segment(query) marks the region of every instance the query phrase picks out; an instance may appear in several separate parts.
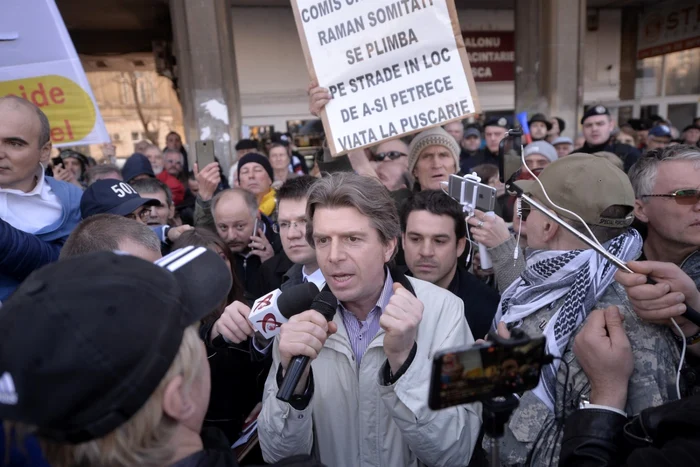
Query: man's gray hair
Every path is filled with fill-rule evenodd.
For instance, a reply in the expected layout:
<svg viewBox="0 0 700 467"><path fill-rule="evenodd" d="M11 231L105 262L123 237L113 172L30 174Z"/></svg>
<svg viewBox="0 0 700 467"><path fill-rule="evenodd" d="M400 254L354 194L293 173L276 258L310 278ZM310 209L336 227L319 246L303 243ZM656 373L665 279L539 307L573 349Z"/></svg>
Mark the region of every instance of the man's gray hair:
<svg viewBox="0 0 700 467"><path fill-rule="evenodd" d="M121 243L127 239L154 252L161 252L161 243L159 238L148 226L128 218L111 214L99 214L90 217L80 222L70 235L61 250L59 259L100 251L118 251Z"/></svg>
<svg viewBox="0 0 700 467"><path fill-rule="evenodd" d="M235 195L242 197L250 212L252 217L257 217L258 207L257 197L252 193L239 187L224 190L215 195L211 203L211 213L215 220L215 213L216 207L219 203L228 199Z"/></svg>
<svg viewBox="0 0 700 467"><path fill-rule="evenodd" d="M88 186L92 185L92 184L101 179L101 176L114 173L121 175L121 171L116 165L110 164L100 164L95 166L87 168L85 175L85 180Z"/></svg>
<svg viewBox="0 0 700 467"><path fill-rule="evenodd" d="M168 153L173 153L178 154L183 162L184 162L184 156L181 151L174 149L168 148L163 151L163 157L166 158Z"/></svg>
<svg viewBox="0 0 700 467"><path fill-rule="evenodd" d="M650 151L638 160L631 168L628 174L634 190L636 199L646 200L641 196L652 194L655 184L659 166L662 162L673 161L696 161L696 168L700 168L700 148L688 145L676 145L670 147Z"/></svg>
<svg viewBox="0 0 700 467"><path fill-rule="evenodd" d="M159 179L149 177L145 179L136 180L129 184L140 194L147 193L153 193L162 192L165 196L168 207L173 206L172 193L169 187Z"/></svg>
<svg viewBox="0 0 700 467"><path fill-rule="evenodd" d="M349 172L341 172L329 175L317 181L310 189L307 205L307 217L309 221L307 225L306 236L309 245L314 246L313 235L313 220L315 212L318 208L336 208L351 207L356 209L363 215L369 218L371 225L378 231L380 238L384 244L399 237L401 233L398 213L395 204L388 191L377 179L359 175ZM392 260L397 251L396 248L392 255Z"/></svg>
<svg viewBox="0 0 700 467"><path fill-rule="evenodd" d="M23 98L9 94L8 96L0 97L0 103L4 100L9 100L21 105L23 105L33 109L36 113L40 123L40 131L38 143L40 149L50 141L50 124L48 118L42 110L31 102Z"/></svg>

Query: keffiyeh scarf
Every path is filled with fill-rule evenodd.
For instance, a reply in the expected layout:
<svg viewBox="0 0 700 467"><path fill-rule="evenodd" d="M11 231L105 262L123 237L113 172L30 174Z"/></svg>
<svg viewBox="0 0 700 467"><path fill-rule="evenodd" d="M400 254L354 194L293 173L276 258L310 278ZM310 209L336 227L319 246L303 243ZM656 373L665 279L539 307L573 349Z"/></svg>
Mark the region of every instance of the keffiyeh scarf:
<svg viewBox="0 0 700 467"><path fill-rule="evenodd" d="M504 291L494 322L494 330L500 320L507 324L516 323L563 298L563 303L548 322L543 332L546 338L547 353L560 358L578 325L583 322L614 279L616 267L593 249L585 250L559 251L538 250L531 253L527 259L527 267L519 279ZM642 240L637 230L631 229L603 245L610 253L626 262L637 258L641 254ZM557 376L560 360L555 359L553 363L543 367L540 381L534 392L554 413Z"/></svg>

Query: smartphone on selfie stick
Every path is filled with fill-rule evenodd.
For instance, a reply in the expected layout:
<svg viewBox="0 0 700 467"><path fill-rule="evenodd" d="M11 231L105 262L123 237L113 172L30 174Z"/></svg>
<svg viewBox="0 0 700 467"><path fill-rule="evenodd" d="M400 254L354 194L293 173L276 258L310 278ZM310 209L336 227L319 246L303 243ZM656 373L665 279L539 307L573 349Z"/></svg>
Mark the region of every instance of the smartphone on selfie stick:
<svg viewBox="0 0 700 467"><path fill-rule="evenodd" d="M505 178L506 192L529 204L558 225L572 234L610 262L619 269L629 273L634 273L626 264L626 263L603 248L586 235L578 231L572 226L560 218L536 200L532 198L519 187L515 183L512 176ZM518 128L508 131L500 144L500 148L505 148L511 144L514 146L520 144L522 133ZM686 311L682 316L700 327L700 313L690 307L686 303ZM501 154L501 162L506 169L507 156ZM649 277L647 283L652 284L657 283ZM505 176L502 172L502 181Z"/></svg>
<svg viewBox="0 0 700 467"><path fill-rule="evenodd" d="M516 395L535 388L539 383L542 367L552 362L552 357L546 354L546 337L531 338L520 329L514 328L511 332L511 338L505 340L494 331L489 334L489 342L450 349L437 353L433 358L428 404L430 409L437 410L478 401L482 403L482 414L484 433L490 437L491 465L500 467L499 439L504 435L505 427L513 412L519 405Z"/></svg>

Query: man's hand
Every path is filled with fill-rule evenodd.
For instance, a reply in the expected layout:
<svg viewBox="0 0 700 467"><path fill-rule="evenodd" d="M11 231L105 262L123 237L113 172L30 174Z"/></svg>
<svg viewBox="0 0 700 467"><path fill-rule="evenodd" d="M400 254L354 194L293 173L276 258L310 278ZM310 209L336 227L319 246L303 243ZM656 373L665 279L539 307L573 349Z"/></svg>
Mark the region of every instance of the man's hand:
<svg viewBox="0 0 700 467"><path fill-rule="evenodd" d="M246 305L238 301L235 301L227 307L217 321L213 325L210 335L211 341L221 334L229 343L240 344L240 343L255 335L255 331L248 319L251 309Z"/></svg>
<svg viewBox="0 0 700 467"><path fill-rule="evenodd" d="M634 310L640 318L646 321L669 326L676 332L675 326L671 323L670 318L674 318L686 337L696 334L700 328L681 316L687 310L684 302L696 310L700 310L700 294L693 280L676 265L672 263L664 262L644 261L640 262L629 262L628 267L633 270L634 274L618 271L614 278L625 288ZM647 284L647 277L654 279L658 284Z"/></svg>
<svg viewBox="0 0 700 467"><path fill-rule="evenodd" d="M399 283L393 283L393 292L394 292L380 318L379 324L386 333L384 340L384 348L392 373L397 373L410 354L416 340L418 326L422 319L424 304Z"/></svg>
<svg viewBox="0 0 700 467"><path fill-rule="evenodd" d="M221 181L219 166L218 162L213 162L204 167L200 173L197 162L194 165L193 170L196 179L199 185L199 196L204 201L208 201L212 199Z"/></svg>
<svg viewBox="0 0 700 467"><path fill-rule="evenodd" d="M308 310L300 314L292 316L287 323L283 324L280 329L280 339L279 343L280 363L285 373L292 358L296 356L307 356L312 361L317 358L328 337L338 331L335 322L329 321L320 313L314 310ZM306 386L311 365L307 365L306 369L294 393L299 395Z"/></svg>
<svg viewBox="0 0 700 467"><path fill-rule="evenodd" d="M629 339L626 335L622 323L622 317L617 307L611 306L604 310L595 310L590 313L583 328L576 337L574 343L574 352L591 385L591 393L590 402L594 404L603 405L623 410L626 405L628 382L634 367L634 362Z"/></svg>
<svg viewBox="0 0 700 467"><path fill-rule="evenodd" d="M80 183L76 179L74 173L70 170L65 168L59 165L53 167L53 175L55 179L69 183L81 187Z"/></svg>
<svg viewBox="0 0 700 467"><path fill-rule="evenodd" d="M478 249L475 245L471 245L474 249L472 263L473 274L483 280L487 279L495 273L492 269L485 270L481 268L480 253Z"/></svg>
<svg viewBox="0 0 700 467"><path fill-rule="evenodd" d="M262 230L259 227L257 235L250 236L251 242L248 246L251 248L251 254L259 256L262 263L270 259L274 256L274 251L271 244L267 239Z"/></svg>
<svg viewBox="0 0 700 467"><path fill-rule="evenodd" d="M182 225L182 226L170 228L167 233L167 237L170 242L175 242L184 232L195 229L193 226L187 225Z"/></svg>
<svg viewBox="0 0 700 467"><path fill-rule="evenodd" d="M486 216L484 212L476 210L474 215L467 220L468 224L472 227L471 232L473 240L490 248L500 245L510 239L511 235L503 219L498 216Z"/></svg>
<svg viewBox="0 0 700 467"><path fill-rule="evenodd" d="M308 87L309 103L309 109L311 114L319 118L321 112L325 106L332 98L332 97L328 89L320 87L319 86L317 81L312 81Z"/></svg>

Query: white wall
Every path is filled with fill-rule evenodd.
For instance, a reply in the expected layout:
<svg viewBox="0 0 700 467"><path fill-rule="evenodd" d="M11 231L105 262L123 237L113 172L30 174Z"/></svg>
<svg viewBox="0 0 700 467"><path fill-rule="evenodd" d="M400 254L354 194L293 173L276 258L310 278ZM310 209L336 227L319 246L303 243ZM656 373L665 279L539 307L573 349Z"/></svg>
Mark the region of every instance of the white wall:
<svg viewBox="0 0 700 467"><path fill-rule="evenodd" d="M243 123L249 125L275 125L276 131L286 131L286 120L312 118L308 112L307 88L309 79L291 8L254 8L234 7L233 12L233 30L242 104ZM618 89L620 42L620 10L601 10L599 31L586 34L584 102L617 99ZM458 14L462 30L514 30L514 10L460 10ZM477 89L483 110L508 110L514 108L514 86L512 82L477 83ZM612 65L612 70L606 71L607 65Z"/></svg>

